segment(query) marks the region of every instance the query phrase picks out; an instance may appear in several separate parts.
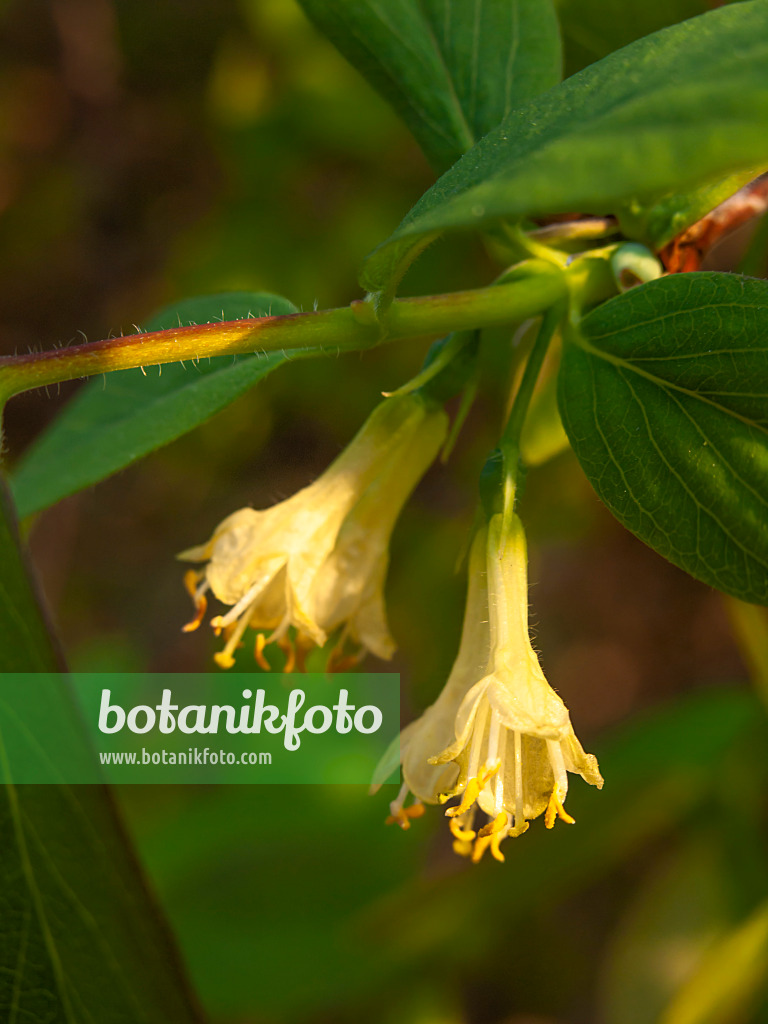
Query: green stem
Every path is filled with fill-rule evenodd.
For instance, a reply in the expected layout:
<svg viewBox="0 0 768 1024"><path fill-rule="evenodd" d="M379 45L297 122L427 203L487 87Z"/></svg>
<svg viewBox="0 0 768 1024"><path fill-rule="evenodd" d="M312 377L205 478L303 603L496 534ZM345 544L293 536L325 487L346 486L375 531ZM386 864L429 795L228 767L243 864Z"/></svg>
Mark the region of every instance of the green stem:
<svg viewBox="0 0 768 1024"><path fill-rule="evenodd" d="M503 452L519 452L520 440L525 419L539 374L550 343L556 328L565 313L563 305L558 303L547 311L543 318L538 332L528 357L499 445Z"/></svg>
<svg viewBox="0 0 768 1024"><path fill-rule="evenodd" d="M513 324L539 314L564 298L568 287L565 273L550 272L500 285L449 294L396 300L389 306L385 324L378 322L370 302L354 302L348 308L185 327L100 341L56 350L0 359L0 408L7 399L23 391L64 381L117 370L226 355L312 348L335 353L369 348L380 343L405 339L438 337L451 331L469 330Z"/></svg>
<svg viewBox="0 0 768 1024"><path fill-rule="evenodd" d="M558 303L547 311L543 318L526 363L499 445L503 458L503 537L508 535L510 518L514 510L520 472L520 441L523 427L533 393L552 337L566 310L565 303Z"/></svg>
<svg viewBox="0 0 768 1024"><path fill-rule="evenodd" d="M513 514L520 473L520 441L523 427L531 400L547 351L555 330L565 312L565 303L558 303L547 311L543 318L538 332L528 357L499 445L503 460L503 506L505 521ZM505 522L504 537L508 533Z"/></svg>

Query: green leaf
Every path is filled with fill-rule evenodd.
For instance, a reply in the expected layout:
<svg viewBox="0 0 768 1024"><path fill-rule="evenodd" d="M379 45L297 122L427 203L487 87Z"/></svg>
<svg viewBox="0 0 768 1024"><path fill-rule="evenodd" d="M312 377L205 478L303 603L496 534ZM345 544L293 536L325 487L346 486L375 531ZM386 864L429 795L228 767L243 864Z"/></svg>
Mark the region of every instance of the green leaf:
<svg viewBox="0 0 768 1024"><path fill-rule="evenodd" d="M0 921L0 1019L9 1022L34 1021L55 1024L191 1024L201 1019L187 990L173 945L130 852L106 789L98 786L15 786L7 782L0 789L0 890L3 894ZM0 479L0 672L60 671L60 659L28 577L4 483ZM73 713L68 693L62 684L61 713ZM0 735L0 778L3 773L3 743Z"/></svg>
<svg viewBox="0 0 768 1024"><path fill-rule="evenodd" d="M361 277L368 290L390 292L409 264L430 241L447 230L494 227L500 221L535 215L574 212L607 214L678 191L685 191L768 159L768 0L755 0L711 12L645 38L591 66L508 116L503 124L483 138L422 197L393 235L367 258Z"/></svg>
<svg viewBox="0 0 768 1024"><path fill-rule="evenodd" d="M661 249L676 236L734 194L743 186L759 175L764 168L755 166L707 183L692 191L684 193L677 192L646 204L635 203L629 208L619 211L620 225L625 234L643 238L656 250Z"/></svg>
<svg viewBox="0 0 768 1024"><path fill-rule="evenodd" d="M624 525L665 557L700 580L741 599L767 605L768 601L768 282L719 273L695 273L663 278L631 290L599 307L583 320L580 334L565 345L558 395L564 425L581 465L601 498Z"/></svg>
<svg viewBox="0 0 768 1024"><path fill-rule="evenodd" d="M95 379L85 386L34 444L16 468L12 478L12 488L21 519L107 477L206 421L288 359L288 352L238 357L224 356L193 363L120 371ZM237 292L192 299L167 308L146 325L148 330L162 330L182 325L295 313L297 309L287 300L270 294Z"/></svg>
<svg viewBox="0 0 768 1024"><path fill-rule="evenodd" d="M561 73L561 56L558 23L550 0L397 0L298 0L307 15L400 114L435 167L441 171L451 165L482 136L495 127L512 110L559 82Z"/></svg>
<svg viewBox="0 0 768 1024"><path fill-rule="evenodd" d="M24 554L20 546L12 503L4 479L0 474L0 563L2 570L0 577L0 672L41 672L60 670L63 661L32 585Z"/></svg>

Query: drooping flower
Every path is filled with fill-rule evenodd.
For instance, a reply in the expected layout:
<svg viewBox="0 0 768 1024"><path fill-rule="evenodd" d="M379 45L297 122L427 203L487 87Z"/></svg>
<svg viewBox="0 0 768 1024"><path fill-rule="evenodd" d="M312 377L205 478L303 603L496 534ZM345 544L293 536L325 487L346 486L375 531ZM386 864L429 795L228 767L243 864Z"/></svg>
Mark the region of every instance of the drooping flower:
<svg viewBox="0 0 768 1024"><path fill-rule="evenodd" d="M557 818L574 823L564 806L568 786L567 772L578 774L600 789L603 783L595 757L585 753L573 731L567 708L546 680L530 640L528 629L527 564L525 536L519 517L512 515L507 525L499 513L475 539L470 558L469 592L459 653L443 693L429 709L400 735L404 783L389 820L406 825L422 801L439 804L459 796L459 803L447 809L455 850L477 861L489 847L494 858L504 860L499 844L505 837L523 834L531 820L542 814L549 829ZM489 818L479 830L474 826L478 810ZM404 806L409 790L416 798L416 804Z"/></svg>
<svg viewBox="0 0 768 1024"><path fill-rule="evenodd" d="M226 636L226 645L214 658L224 668L234 665L233 653L249 626L257 630L256 657L265 664L262 653L265 642L284 641L289 627L296 627L299 646L323 645L331 632L344 625L341 644L346 640L385 659L391 657L395 646L387 626L383 592L388 563L389 539L402 507L442 444L447 426L446 414L415 393L394 397L380 404L345 450L314 483L267 510L241 509L224 519L207 543L179 554L181 560L207 563L201 570L188 572L185 581L196 604L196 616L184 629L196 629L205 615L208 591L231 609L213 619L211 625Z"/></svg>

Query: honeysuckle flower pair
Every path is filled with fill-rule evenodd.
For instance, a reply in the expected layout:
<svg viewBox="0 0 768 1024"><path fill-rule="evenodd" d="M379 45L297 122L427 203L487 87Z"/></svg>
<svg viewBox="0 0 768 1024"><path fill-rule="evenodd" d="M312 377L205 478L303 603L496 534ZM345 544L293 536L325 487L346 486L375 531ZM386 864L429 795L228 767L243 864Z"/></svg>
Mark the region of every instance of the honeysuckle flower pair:
<svg viewBox="0 0 768 1024"><path fill-rule="evenodd" d="M207 543L184 552L179 558L206 565L187 574L186 582L196 604L196 617L184 629L197 629L205 614L208 591L230 608L210 622L216 631L225 633L225 646L214 658L228 669L248 627L257 630L256 657L266 668L263 645L274 640L287 646L291 670L294 650L287 642L288 630L294 626L299 649L324 645L330 633L343 626L338 651L346 640L385 659L395 651L386 620L383 595L390 536L403 505L444 442L447 416L417 393L394 396L376 408L352 442L318 480L289 499L266 510L241 509L224 520ZM564 807L570 771L600 789L603 783L595 757L585 753L575 735L565 705L545 679L528 633L527 556L524 530L518 516L497 514L476 534L470 554L468 596L458 655L445 687L435 703L401 733L399 746L404 782L388 820L405 828L424 811L424 803L459 801L446 810L456 852L478 861L488 849L500 861L502 839L524 833L529 821L542 814L549 829L557 819L574 822ZM478 812L488 819L478 828Z"/></svg>
<svg viewBox="0 0 768 1024"><path fill-rule="evenodd" d="M528 828L528 822L544 813L546 826L551 829L557 817L573 824L573 819L564 809L570 771L601 789L603 782L595 756L585 753L574 733L566 706L546 681L528 633L527 561L525 535L519 517L497 515L475 537L470 555L468 595L459 652L444 690L422 716L404 729L399 740L404 782L398 797L392 804L390 822L409 828L410 819L423 814L423 803L442 803L458 796L459 802L446 810L456 852L478 861L489 847L494 858L504 860L499 843L508 836L518 836ZM487 817L487 823L477 828L478 810ZM409 791L415 799L406 807Z"/></svg>
<svg viewBox="0 0 768 1024"><path fill-rule="evenodd" d="M225 647L213 657L224 669L234 665L234 653L249 626L257 630L256 657L267 668L262 649L270 641L282 642L288 648L290 669L294 650L288 643L288 627L295 627L298 649L324 645L330 633L344 626L338 651L346 641L386 659L396 649L387 625L383 594L390 536L402 507L445 440L447 415L416 393L394 396L378 406L346 449L315 482L286 500L263 511L243 507L224 520L207 543L180 553L180 560L206 563L202 569L189 571L184 579L196 605L196 616L184 629L196 629L205 615L209 591L230 609L210 621L214 629L225 634Z"/></svg>

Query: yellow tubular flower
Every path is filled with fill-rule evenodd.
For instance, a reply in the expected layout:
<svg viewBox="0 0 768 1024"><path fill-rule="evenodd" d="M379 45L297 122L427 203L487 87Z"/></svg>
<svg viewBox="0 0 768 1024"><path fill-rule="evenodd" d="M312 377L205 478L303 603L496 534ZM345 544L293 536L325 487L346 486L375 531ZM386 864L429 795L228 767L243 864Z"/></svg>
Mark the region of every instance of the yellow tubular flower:
<svg viewBox="0 0 768 1024"><path fill-rule="evenodd" d="M487 589L485 585L485 562L486 530L482 529L476 535L470 551L468 593L459 652L446 684L437 700L422 715L403 730L400 737L400 753L404 782L398 798L391 803L391 819L406 828L412 809L422 801L433 804L441 802L445 793L461 791L466 778L460 779L460 767L453 763L434 765L428 759L434 752L441 750L453 740L456 715L468 690L482 674L488 661L490 647L489 638ZM417 801L406 809L404 805L409 791Z"/></svg>
<svg viewBox="0 0 768 1024"><path fill-rule="evenodd" d="M499 514L490 521L482 559L483 534L476 538L470 563L469 595L459 656L441 698L421 718L403 732L401 752L405 784L398 799L402 808L409 789L421 800L440 802L461 795L459 803L447 810L456 851L479 860L487 848L497 860L505 859L499 845L505 837L521 835L528 827L528 821L544 813L546 826L551 829L557 817L572 824L574 819L564 810L568 772L580 774L587 782L601 789L603 782L595 757L585 753L574 733L566 706L545 679L528 634L527 561L525 537L520 519L512 514L508 526ZM434 748L444 734L452 714L452 736L441 752ZM476 832L474 821L478 807L490 821ZM480 593L483 568L485 599ZM397 800L391 814L397 818Z"/></svg>
<svg viewBox="0 0 768 1024"><path fill-rule="evenodd" d="M378 406L346 449L316 481L287 500L266 510L240 509L223 521L206 544L185 551L177 557L186 561L207 563L201 570L188 572L184 580L196 604L196 616L184 630L196 629L205 614L207 591L231 608L211 621L214 630L225 633L226 645L214 658L224 668L234 665L233 655L247 627L272 632L269 641L281 641L291 625L298 630L299 646L324 645L328 634L344 623L344 637L383 658L390 658L395 648L385 617L383 590L387 570L389 538L404 503L439 450L447 431L446 413L428 406L418 394L396 396ZM263 662L264 634L257 641L257 658Z"/></svg>

